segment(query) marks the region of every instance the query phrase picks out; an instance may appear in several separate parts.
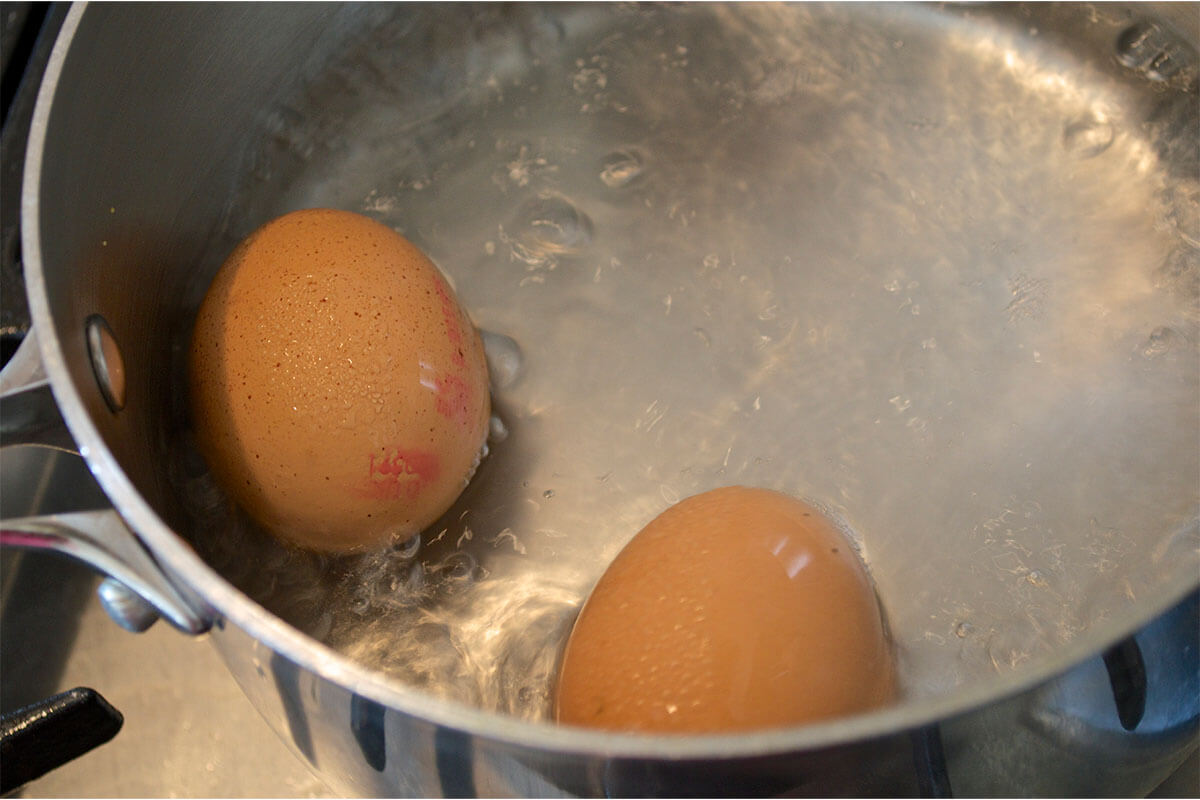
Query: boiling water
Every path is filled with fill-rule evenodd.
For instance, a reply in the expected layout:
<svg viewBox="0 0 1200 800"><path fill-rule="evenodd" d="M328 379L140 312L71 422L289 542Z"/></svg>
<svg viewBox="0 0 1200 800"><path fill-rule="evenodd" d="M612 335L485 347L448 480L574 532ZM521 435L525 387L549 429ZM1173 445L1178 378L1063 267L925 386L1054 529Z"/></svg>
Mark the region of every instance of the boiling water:
<svg viewBox="0 0 1200 800"><path fill-rule="evenodd" d="M711 487L738 483L781 490L827 507L859 534L894 635L909 696L935 694L1037 661L1196 561L1199 182L1184 142L1195 128L1195 102L1149 110L1133 103L1137 81L1194 81L1194 52L1177 49L1173 74L1150 76L1116 21L1097 20L1097 37L1130 50L1122 59L1071 60L1028 19L991 20L991 11L795 6L603 7L345 10L335 54L265 116L217 261L257 224L291 209L320 205L361 211L399 230L429 254L451 279L487 341L496 411L489 454L458 504L418 539L376 553L334 558L286 550L255 530L226 502L184 440L174 474L196 522L193 538L200 553L253 599L332 648L428 692L528 718L546 716L556 661L580 601L623 544L668 504Z"/></svg>

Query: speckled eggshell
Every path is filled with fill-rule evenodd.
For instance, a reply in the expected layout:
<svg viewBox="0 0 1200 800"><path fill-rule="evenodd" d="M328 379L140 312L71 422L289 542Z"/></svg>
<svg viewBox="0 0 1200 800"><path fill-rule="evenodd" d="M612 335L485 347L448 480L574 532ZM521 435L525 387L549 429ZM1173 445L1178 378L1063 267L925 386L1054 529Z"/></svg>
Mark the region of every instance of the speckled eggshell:
<svg viewBox="0 0 1200 800"><path fill-rule="evenodd" d="M372 219L341 210L309 209L286 214L262 226L240 244L221 267L200 308L191 343L189 375L193 421L198 445L217 480L252 517L281 539L309 549L336 552L367 548L421 531L449 509L473 473L486 438L490 409L486 361L479 334L435 265L407 239Z"/></svg>
<svg viewBox="0 0 1200 800"><path fill-rule="evenodd" d="M615 730L670 733L706 733L786 727L869 711L893 702L896 685L890 646L871 580L846 536L814 508L780 492L731 485L686 498L657 516L626 545L597 583L580 612L564 651L556 693L557 718L566 724Z"/></svg>

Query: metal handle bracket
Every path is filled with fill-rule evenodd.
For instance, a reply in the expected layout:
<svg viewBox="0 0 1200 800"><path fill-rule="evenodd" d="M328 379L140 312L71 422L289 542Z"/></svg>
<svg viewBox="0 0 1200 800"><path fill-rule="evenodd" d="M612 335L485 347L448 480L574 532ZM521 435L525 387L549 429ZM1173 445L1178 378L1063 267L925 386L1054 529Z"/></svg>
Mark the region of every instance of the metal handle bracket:
<svg viewBox="0 0 1200 800"><path fill-rule="evenodd" d="M205 633L212 625L211 619L193 608L164 576L162 571L127 528L115 509L98 510L4 520L0 529L0 546L12 546L54 551L71 556L91 565L119 581L149 603L179 630L194 635Z"/></svg>

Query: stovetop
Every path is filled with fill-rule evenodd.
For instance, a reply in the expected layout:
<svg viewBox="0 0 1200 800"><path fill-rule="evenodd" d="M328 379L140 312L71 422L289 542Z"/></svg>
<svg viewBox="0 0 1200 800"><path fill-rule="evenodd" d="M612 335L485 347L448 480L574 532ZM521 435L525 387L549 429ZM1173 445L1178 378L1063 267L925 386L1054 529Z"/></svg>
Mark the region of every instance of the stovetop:
<svg viewBox="0 0 1200 800"><path fill-rule="evenodd" d="M6 550L0 552L3 645L0 649L0 706L6 711L80 685L94 688L124 715L124 726L113 740L19 789L14 797L332 797L331 791L292 754L245 698L209 642L184 636L161 622L143 634L130 634L113 623L101 608L94 591L100 579L86 567L55 556Z"/></svg>

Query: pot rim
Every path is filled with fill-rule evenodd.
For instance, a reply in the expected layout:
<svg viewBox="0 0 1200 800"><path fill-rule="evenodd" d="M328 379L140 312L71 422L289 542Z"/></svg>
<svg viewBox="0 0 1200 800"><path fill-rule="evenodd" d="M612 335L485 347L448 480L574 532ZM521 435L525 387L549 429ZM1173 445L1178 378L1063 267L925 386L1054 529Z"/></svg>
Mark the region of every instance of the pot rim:
<svg viewBox="0 0 1200 800"><path fill-rule="evenodd" d="M823 748L885 737L958 716L1034 688L1141 628L1200 586L1200 578L1180 569L1152 593L1114 615L1106 625L1094 627L1029 668L1014 670L942 695L910 701L860 715L794 727L731 734L657 735L607 732L524 720L433 697L385 678L298 631L254 602L205 563L182 537L173 532L134 487L103 440L67 370L46 294L41 247L40 182L46 135L56 89L73 40L88 6L79 2L71 7L51 54L39 92L29 137L22 190L21 221L26 286L33 326L57 405L89 468L128 526L170 574L186 578L187 586L219 612L218 628L228 621L311 672L386 707L439 725L516 747L536 748L548 752L633 759L708 760L763 756Z"/></svg>

